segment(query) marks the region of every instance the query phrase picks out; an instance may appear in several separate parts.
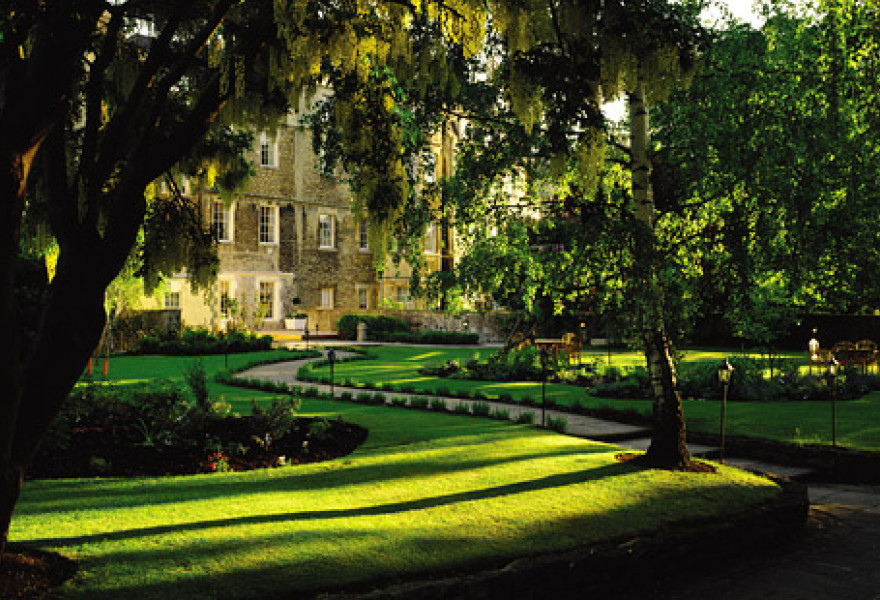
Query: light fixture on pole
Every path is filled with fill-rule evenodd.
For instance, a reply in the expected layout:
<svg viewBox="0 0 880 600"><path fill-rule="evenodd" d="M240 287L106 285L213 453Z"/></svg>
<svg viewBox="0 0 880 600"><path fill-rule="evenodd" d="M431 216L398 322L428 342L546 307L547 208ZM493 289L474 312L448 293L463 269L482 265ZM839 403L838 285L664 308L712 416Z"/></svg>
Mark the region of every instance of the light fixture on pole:
<svg viewBox="0 0 880 600"><path fill-rule="evenodd" d="M330 368L330 381L331 399L335 399L335 386L334 369L334 365L336 357L336 353L334 349L330 349L327 353L327 358L329 362Z"/></svg>
<svg viewBox="0 0 880 600"><path fill-rule="evenodd" d="M836 379L838 375L840 361L833 357L826 363L825 372L825 377L827 382L831 389L831 395L832 411L831 415L832 423L832 447L836 447Z"/></svg>
<svg viewBox="0 0 880 600"><path fill-rule="evenodd" d="M721 406L720 425L720 461L723 465L725 458L725 439L726 417L726 406L728 394L728 389L731 381L734 368L726 358L718 368L717 374L719 382L722 385L723 391Z"/></svg>
<svg viewBox="0 0 880 600"><path fill-rule="evenodd" d="M541 423L542 427L546 427L546 392L545 392L547 376L547 372L548 352L546 347L541 347L539 354L541 366L542 386L541 415Z"/></svg>

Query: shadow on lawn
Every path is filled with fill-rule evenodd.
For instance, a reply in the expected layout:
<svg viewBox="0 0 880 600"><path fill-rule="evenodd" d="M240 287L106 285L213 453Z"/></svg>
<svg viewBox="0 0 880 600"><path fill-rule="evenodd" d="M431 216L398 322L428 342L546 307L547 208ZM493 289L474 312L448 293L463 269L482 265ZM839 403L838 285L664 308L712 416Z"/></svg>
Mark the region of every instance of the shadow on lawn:
<svg viewBox="0 0 880 600"><path fill-rule="evenodd" d="M499 539L468 530L467 525L441 531L405 530L394 540L371 528L353 528L348 524L314 530L292 529L261 535L257 532L209 540L195 535L184 544L166 544L160 539L135 551L114 551L113 545L82 561L81 568L90 576L82 582L90 600L104 600L132 597L147 599L178 600L196 597L227 599L310 598L321 591L368 591L401 581L461 575L505 566L513 559L580 548L589 553L590 544L637 535L668 534L681 529L695 531L719 519L705 514L706 504L718 509L729 486L718 486L714 498L696 501L705 520L679 521L668 508L681 501L680 492L661 488L628 499L626 507L617 505L560 519L537 511L534 519ZM278 522L283 520L330 518L349 515L381 515L473 499L483 499L524 491L525 482L458 495L452 494L413 503L400 503L349 511L306 512L246 519L219 520L196 524L192 529ZM530 489L549 489L565 485L568 478L586 480L612 476L629 469L623 465L608 465L597 469L538 479ZM141 536L180 532L182 528L147 528L113 535L66 540L67 544L121 540ZM641 580L637 571L615 583L616 588L625 588ZM121 578L112 578L113 565L126 565ZM306 552L286 553L289 547L307 548ZM262 565L254 565L254 552L259 553ZM564 576L564 568L555 570L553 577ZM485 595L490 588L480 588Z"/></svg>
<svg viewBox="0 0 880 600"><path fill-rule="evenodd" d="M260 515L208 520L190 523L166 525L64 538L53 538L22 540L29 545L48 545L54 547L68 547L97 542L118 541L150 536L180 533L223 527L290 522L307 520L349 518L395 514L402 512L427 509L464 502L485 500L519 493L563 487L597 480L634 471L639 469L626 464L609 464L601 467L568 473L557 474L535 479L481 489L438 496L358 508L292 512L272 515Z"/></svg>
<svg viewBox="0 0 880 600"><path fill-rule="evenodd" d="M194 500L206 500L262 493L310 491L353 485L413 478L425 475L446 474L539 459L610 452L612 448L602 445L579 442L561 449L478 459L463 459L442 454L433 459L398 461L391 467L383 462L371 462L367 464L351 464L351 459L346 458L305 466L284 467L272 470L268 477L266 471L253 471L221 476L211 475L140 479L60 480L28 482L26 500L19 505L16 513L21 516L51 513L60 517L67 511L96 510L150 506ZM390 453L385 449L379 457L362 456L354 461L380 459ZM403 446L401 453L413 450Z"/></svg>

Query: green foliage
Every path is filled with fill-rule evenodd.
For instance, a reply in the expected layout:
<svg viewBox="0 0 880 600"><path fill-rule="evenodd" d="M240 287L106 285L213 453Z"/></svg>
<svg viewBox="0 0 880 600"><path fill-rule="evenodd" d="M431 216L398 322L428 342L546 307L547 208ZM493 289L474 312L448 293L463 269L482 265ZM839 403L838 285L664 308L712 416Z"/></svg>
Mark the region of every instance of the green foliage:
<svg viewBox="0 0 880 600"><path fill-rule="evenodd" d="M476 416L486 417L490 416L490 406L487 402L483 402L473 402L470 407L471 413Z"/></svg>
<svg viewBox="0 0 880 600"><path fill-rule="evenodd" d="M273 399L266 408L262 402L252 401L251 410L251 422L257 439L263 448L270 448L273 442L281 438L291 431L296 421L296 414L301 405L301 400L291 397Z"/></svg>
<svg viewBox="0 0 880 600"><path fill-rule="evenodd" d="M442 398L431 398L429 405L429 410L440 412L444 412L447 411L447 407L446 400Z"/></svg>
<svg viewBox="0 0 880 600"><path fill-rule="evenodd" d="M426 331L422 332L393 332L389 333L383 337L382 341L393 342L438 345L474 345L479 343L479 335L474 333L446 331Z"/></svg>
<svg viewBox="0 0 880 600"><path fill-rule="evenodd" d="M535 413L531 412L521 412L517 417L515 421L518 424L525 424L529 425L534 424L535 420Z"/></svg>
<svg viewBox="0 0 880 600"><path fill-rule="evenodd" d="M185 329L178 338L160 339L152 337L145 337L141 339L135 354L200 355L249 352L271 349L272 339L270 335L258 336L256 334L239 331L234 331L227 334L218 336L204 329Z"/></svg>
<svg viewBox="0 0 880 600"><path fill-rule="evenodd" d="M205 368L204 363L200 358L188 364L184 371L184 377L186 382L194 396L197 406L206 413L210 412L211 408L211 403L209 395L207 374Z"/></svg>
<svg viewBox="0 0 880 600"><path fill-rule="evenodd" d="M568 422L565 417L553 417L551 416L547 418L547 428L551 430L559 433L563 433L567 430Z"/></svg>
<svg viewBox="0 0 880 600"><path fill-rule="evenodd" d="M127 391L125 402L131 406L135 428L141 436L141 443L145 446L169 446L183 442L198 443L198 437L193 435L202 421L203 414L198 414L178 386L166 381L154 381L143 388Z"/></svg>
<svg viewBox="0 0 880 600"><path fill-rule="evenodd" d="M327 438L331 425L329 421L325 418L321 418L311 422L308 428L308 436L317 440L322 440Z"/></svg>
<svg viewBox="0 0 880 600"><path fill-rule="evenodd" d="M357 336L357 325L363 321L367 326L367 336L369 340L384 341L388 335L397 332L410 332L410 326L404 320L388 315L360 315L349 314L341 316L335 325L341 340L354 340Z"/></svg>
<svg viewBox="0 0 880 600"><path fill-rule="evenodd" d="M507 351L501 351L492 355L483 362L475 360L469 361L461 372L451 372L456 378L486 381L506 381L510 380L531 381L540 381L543 377L538 350L533 346L528 346L520 350L514 348Z"/></svg>
<svg viewBox="0 0 880 600"><path fill-rule="evenodd" d="M414 409L423 410L428 409L429 405L429 398L422 396L411 396L409 400L409 407Z"/></svg>
<svg viewBox="0 0 880 600"><path fill-rule="evenodd" d="M593 389L593 393L599 397L603 397L633 399L650 398L650 391L649 386L650 378L646 369L639 367L623 375L618 371L613 371L606 375L605 381L598 383Z"/></svg>
<svg viewBox="0 0 880 600"><path fill-rule="evenodd" d="M505 421L510 419L510 411L503 409L493 409L490 414L490 418L498 420L505 420Z"/></svg>

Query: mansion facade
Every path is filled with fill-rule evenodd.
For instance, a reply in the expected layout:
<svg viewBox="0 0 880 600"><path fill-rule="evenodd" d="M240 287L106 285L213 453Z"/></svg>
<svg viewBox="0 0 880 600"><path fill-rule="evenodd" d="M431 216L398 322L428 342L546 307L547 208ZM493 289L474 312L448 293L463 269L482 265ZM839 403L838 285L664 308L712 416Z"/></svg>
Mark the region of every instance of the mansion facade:
<svg viewBox="0 0 880 600"><path fill-rule="evenodd" d="M305 101L297 112L292 112L274 133L259 132L248 157L257 172L230 203L215 196L202 197L200 208L206 225L212 226L217 238L220 269L214 288L207 293L192 293L185 272L166 280L165 295L154 300L154 308L178 310L183 325L223 331L233 320L264 330L284 328L285 318L297 313L308 313L310 329L332 330L339 315L348 312L369 311L384 307L411 309L425 307L409 298L409 266L387 263L379 270L368 242L366 223L353 214L350 189L342 181L320 174L312 147L311 132L299 124ZM432 224L425 235L425 257L430 271L451 267L455 251L453 235ZM455 126L434 144L437 176L451 174L454 143L462 128Z"/></svg>

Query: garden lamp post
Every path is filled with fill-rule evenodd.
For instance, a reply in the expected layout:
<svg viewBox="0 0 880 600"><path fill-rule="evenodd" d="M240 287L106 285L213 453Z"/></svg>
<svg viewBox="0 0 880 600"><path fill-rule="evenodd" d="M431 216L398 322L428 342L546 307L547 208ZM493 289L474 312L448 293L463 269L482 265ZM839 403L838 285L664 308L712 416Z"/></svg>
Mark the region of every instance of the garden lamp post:
<svg viewBox="0 0 880 600"><path fill-rule="evenodd" d="M728 391L734 368L726 358L719 367L717 373L719 382L722 386L723 390L721 406L720 423L720 461L723 465L725 458L725 435L726 413L726 406L728 395Z"/></svg>
<svg viewBox="0 0 880 600"><path fill-rule="evenodd" d="M546 347L541 347L539 354L541 366L542 385L541 406L541 426L546 427L546 394L545 392L547 376L547 372L548 352Z"/></svg>
<svg viewBox="0 0 880 600"><path fill-rule="evenodd" d="M327 353L327 358L329 362L330 368L330 381L331 399L335 399L335 390L334 365L336 357L336 353L334 349L330 349Z"/></svg>
<svg viewBox="0 0 880 600"><path fill-rule="evenodd" d="M833 357L826 363L825 376L826 380L831 389L831 397L832 411L831 415L832 423L832 447L836 447L836 380L839 368L839 362Z"/></svg>
<svg viewBox="0 0 880 600"><path fill-rule="evenodd" d="M820 344L818 340L814 337L809 340L808 345L808 349L809 357L810 361L809 372L812 375L813 364L815 363L819 364L819 356ZM815 336L816 331L814 328L813 332Z"/></svg>
<svg viewBox="0 0 880 600"><path fill-rule="evenodd" d="M309 333L308 326L304 328L303 336L305 343L305 349L308 350L309 348Z"/></svg>
<svg viewBox="0 0 880 600"><path fill-rule="evenodd" d="M580 322L579 326L580 342L580 346L578 356L578 364L580 367L583 363L583 351L585 344L585 332L586 322Z"/></svg>

